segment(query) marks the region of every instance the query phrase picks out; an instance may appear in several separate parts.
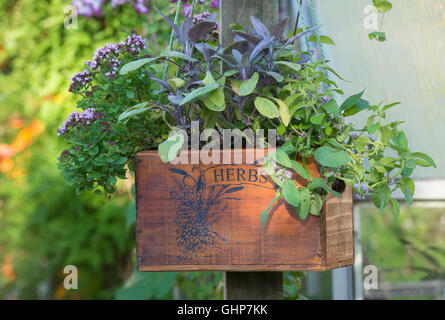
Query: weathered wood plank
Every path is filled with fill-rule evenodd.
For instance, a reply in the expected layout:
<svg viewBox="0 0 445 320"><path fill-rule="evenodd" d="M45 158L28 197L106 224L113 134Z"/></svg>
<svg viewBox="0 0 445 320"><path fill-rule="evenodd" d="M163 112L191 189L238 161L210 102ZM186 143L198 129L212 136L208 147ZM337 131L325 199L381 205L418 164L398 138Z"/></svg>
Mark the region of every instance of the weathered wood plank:
<svg viewBox="0 0 445 320"><path fill-rule="evenodd" d="M343 200L331 197L327 201L325 213L318 217L310 215L304 222L300 219L295 209L281 201L274 206L263 230L261 229L260 214L269 204L275 195L274 185L270 178L261 175L261 166L257 164L219 165L210 164L206 165L179 164L175 165L162 163L156 151L140 152L136 157L137 238L138 268L142 271L207 270L248 271L319 270L350 264L353 258L351 240L352 205L351 190L346 191ZM231 157L239 156L244 160L247 156L246 150L231 150ZM317 165L313 160L307 163L313 176L318 176ZM219 152L219 160L223 161L223 154ZM186 152L188 159L193 152ZM257 161L260 156L255 155Z"/></svg>
<svg viewBox="0 0 445 320"><path fill-rule="evenodd" d="M322 220L323 226L322 230L323 234L323 245L325 252L324 256L325 260L324 263L327 268L338 268L354 264L354 239L353 214L352 189L347 188L343 194L344 198L343 200L329 194L326 203L323 209L323 213ZM346 201L344 199L350 199L350 201Z"/></svg>

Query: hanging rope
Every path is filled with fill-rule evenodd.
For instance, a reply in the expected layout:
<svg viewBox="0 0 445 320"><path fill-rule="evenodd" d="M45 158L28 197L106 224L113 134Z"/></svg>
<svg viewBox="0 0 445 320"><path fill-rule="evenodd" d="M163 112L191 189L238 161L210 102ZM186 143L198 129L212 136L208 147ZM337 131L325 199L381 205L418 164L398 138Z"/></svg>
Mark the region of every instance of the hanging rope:
<svg viewBox="0 0 445 320"><path fill-rule="evenodd" d="M315 33L319 51L320 57L323 62L325 62L326 61L325 54L321 40L319 32L319 28L315 29ZM312 20L314 25L316 26L320 25L319 24L318 18L316 13L314 0L310 0L310 8Z"/></svg>
<svg viewBox="0 0 445 320"><path fill-rule="evenodd" d="M306 26L304 18L304 13L302 7L302 1L296 0L297 7L300 20L301 20L303 30L307 29L306 28ZM310 53L310 49L309 36L307 33L305 36L305 41L307 49L308 52ZM313 59L311 53L310 55L309 53L310 59L310 61L313 62Z"/></svg>

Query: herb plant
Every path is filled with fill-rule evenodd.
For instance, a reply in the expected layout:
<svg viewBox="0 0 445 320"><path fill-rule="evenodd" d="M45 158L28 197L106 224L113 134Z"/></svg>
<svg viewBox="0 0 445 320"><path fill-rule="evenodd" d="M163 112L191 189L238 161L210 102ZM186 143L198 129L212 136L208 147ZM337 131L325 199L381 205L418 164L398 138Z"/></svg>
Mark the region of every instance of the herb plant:
<svg viewBox="0 0 445 320"><path fill-rule="evenodd" d="M400 128L401 121L385 123L386 112L398 103L372 105L362 97L362 92L346 98L342 104L338 103L344 93L330 77L339 75L323 60L312 61L312 53L299 50L295 44L296 40L314 29L300 30L294 35L283 36L288 19L283 19L270 29L255 17L251 17L253 32L248 32L235 26L233 43L224 48L215 41L216 15L200 15L198 19L189 16L178 27L167 17L159 12L173 30L178 46L156 57L147 56L140 39L133 34L124 43L99 50L86 71L74 77L72 91L82 96L79 106L85 112L71 115L66 124L61 127L60 132L72 146L61 154L60 166L64 171L68 182L80 190L103 186L107 192L112 192L117 179L125 176L125 165L141 149L158 147L162 161L171 161L179 149L176 144L174 153L171 139L164 141L170 131L179 128L190 134L192 121L198 121L202 129L271 129L276 131L279 148L266 156L263 162L264 169L277 186L276 200L283 198L296 209L303 220L310 214L318 216L328 193L339 197L346 186L351 186L359 198L369 196L381 212L390 205L395 218L399 215L399 203L391 194L400 188L409 204L413 201L414 183L411 177L416 166L435 166L434 161L426 154L410 151L405 133ZM357 127L345 120L360 112L370 113L365 127ZM312 177L305 163L314 158L319 165L320 177ZM297 174L307 182L299 188L293 179ZM266 222L269 206L262 214L262 222ZM170 67L167 74L162 72L166 60Z"/></svg>

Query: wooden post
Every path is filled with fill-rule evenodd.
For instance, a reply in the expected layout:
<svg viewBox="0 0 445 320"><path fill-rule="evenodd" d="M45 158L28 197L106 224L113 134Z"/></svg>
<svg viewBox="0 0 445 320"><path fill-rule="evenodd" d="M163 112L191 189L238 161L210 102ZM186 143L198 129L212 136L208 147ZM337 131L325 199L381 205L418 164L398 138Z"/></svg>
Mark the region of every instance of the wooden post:
<svg viewBox="0 0 445 320"><path fill-rule="evenodd" d="M224 45L229 43L233 40L233 36L229 26L236 23L241 25L248 30L253 29L249 17L254 16L260 20L268 27L274 25L278 20L279 0L220 0L221 27L222 32L221 39L221 43Z"/></svg>
<svg viewBox="0 0 445 320"><path fill-rule="evenodd" d="M224 300L279 300L283 299L282 291L283 287L283 272L224 272Z"/></svg>
<svg viewBox="0 0 445 320"><path fill-rule="evenodd" d="M245 299L258 300L281 300L283 297L282 292L283 272L224 272L224 298L227 300L241 300ZM278 20L278 0L220 0L221 27L221 43L225 46L233 41L233 35L229 27L230 25L235 23L241 25L248 30L253 29L249 17L254 16L261 20L267 27L274 25Z"/></svg>

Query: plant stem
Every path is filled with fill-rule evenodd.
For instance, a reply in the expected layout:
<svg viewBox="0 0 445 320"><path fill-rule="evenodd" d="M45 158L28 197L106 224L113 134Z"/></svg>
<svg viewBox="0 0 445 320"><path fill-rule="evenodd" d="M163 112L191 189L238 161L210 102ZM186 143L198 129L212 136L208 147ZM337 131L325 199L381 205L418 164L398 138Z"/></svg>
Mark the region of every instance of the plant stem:
<svg viewBox="0 0 445 320"><path fill-rule="evenodd" d="M194 12L196 5L197 0L193 0L191 11L190 16L192 19L194 15Z"/></svg>
<svg viewBox="0 0 445 320"><path fill-rule="evenodd" d="M298 12L295 25L293 35L294 37L296 34L296 32L297 30L300 17L300 12L298 9ZM300 0L300 6L302 6L302 4L303 0Z"/></svg>
<svg viewBox="0 0 445 320"><path fill-rule="evenodd" d="M176 25L179 17L179 13L182 5L182 1L180 0L178 0L174 21L175 26ZM173 50L172 49L174 36L174 30L171 31L171 32L169 44L169 51ZM165 62L165 63L163 75L163 79L165 82L167 74L168 70L168 61Z"/></svg>

